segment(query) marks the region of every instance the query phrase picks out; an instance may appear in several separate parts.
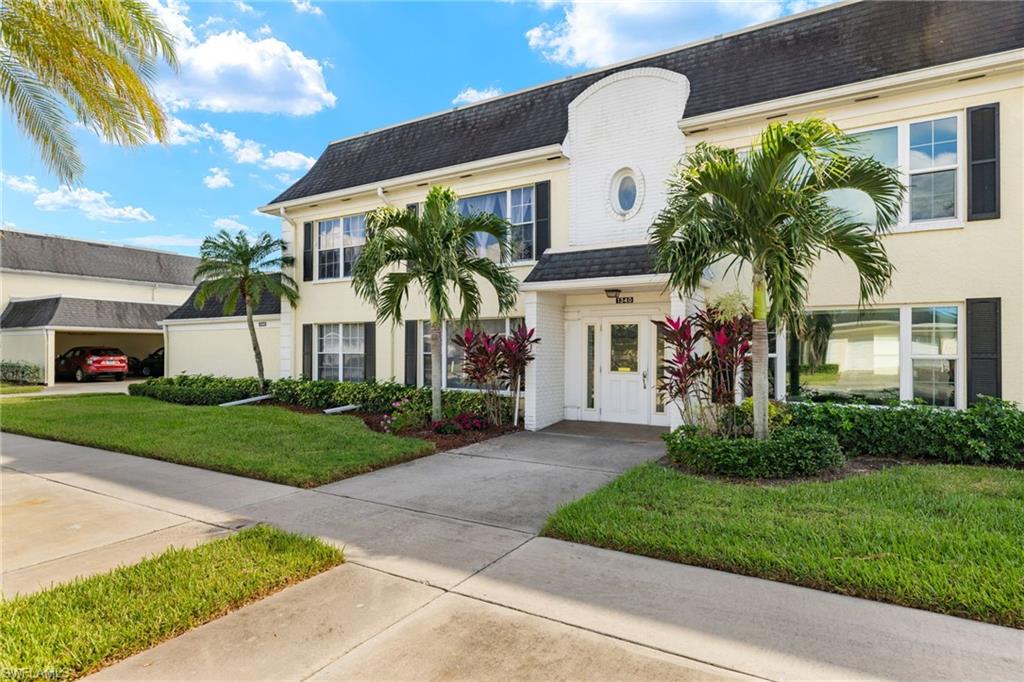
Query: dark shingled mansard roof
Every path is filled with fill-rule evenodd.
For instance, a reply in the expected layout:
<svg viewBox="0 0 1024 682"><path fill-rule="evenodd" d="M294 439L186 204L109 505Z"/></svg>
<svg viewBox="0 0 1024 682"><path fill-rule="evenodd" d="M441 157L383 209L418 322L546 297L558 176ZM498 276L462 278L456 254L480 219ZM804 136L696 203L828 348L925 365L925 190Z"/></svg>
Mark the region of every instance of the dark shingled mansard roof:
<svg viewBox="0 0 1024 682"><path fill-rule="evenodd" d="M524 282L543 282L611 277L624 277L651 274L655 273L649 245L635 245L629 246L566 252L545 252Z"/></svg>
<svg viewBox="0 0 1024 682"><path fill-rule="evenodd" d="M11 300L0 319L0 328L6 329L45 326L137 330L149 330L160 329L159 322L175 310L175 305L75 298L62 296L41 299Z"/></svg>
<svg viewBox="0 0 1024 682"><path fill-rule="evenodd" d="M199 262L199 258L151 250L135 248L2 229L0 233L0 266L11 269L170 284L189 285L194 283L193 274Z"/></svg>
<svg viewBox="0 0 1024 682"><path fill-rule="evenodd" d="M171 320L182 319L210 319L226 317L223 310L223 301L212 298L208 298L203 308L197 308L195 301L199 290L198 286L189 297L187 301L166 317ZM259 302L254 311L254 315L276 315L281 313L281 301L279 297L271 295L264 291ZM245 313L243 301L239 298L232 316L243 316Z"/></svg>
<svg viewBox="0 0 1024 682"><path fill-rule="evenodd" d="M1024 47L1024 2L920 2L866 2L849 4L597 71L452 111L331 143L303 177L273 200L274 204L426 171L561 143L567 132L567 106L583 89L617 71L642 67L658 67L686 75L692 88L684 116L691 117Z"/></svg>

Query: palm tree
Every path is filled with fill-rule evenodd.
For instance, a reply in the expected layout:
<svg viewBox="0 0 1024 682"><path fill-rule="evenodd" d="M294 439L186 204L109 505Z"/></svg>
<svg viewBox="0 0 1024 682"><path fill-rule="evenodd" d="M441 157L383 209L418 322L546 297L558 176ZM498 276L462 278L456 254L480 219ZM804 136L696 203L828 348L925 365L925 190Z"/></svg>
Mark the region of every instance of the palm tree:
<svg viewBox="0 0 1024 682"><path fill-rule="evenodd" d="M490 213L460 214L456 192L436 185L428 192L421 216L414 210L383 207L368 215L366 242L354 268L353 283L356 293L376 306L378 319L401 323L402 306L414 284L422 291L430 311L432 418L441 420L442 332L444 322L455 317L450 297L457 293L461 302L460 321L466 323L477 319L481 308L481 295L478 280L490 283L497 295L500 314L509 311L515 304L519 284L506 265L512 254L509 223L503 219ZM488 235L496 241L501 259L500 264L477 254L476 246L478 234Z"/></svg>
<svg viewBox="0 0 1024 682"><path fill-rule="evenodd" d="M205 238L200 248L200 261L193 278L201 282L196 297L196 306L202 309L210 298L222 302L224 315L233 316L241 298L250 334L261 390L265 387L263 360L253 319L254 311L264 292L286 299L294 307L299 297L294 279L281 270L294 264L294 258L286 254L286 243L264 232L251 241L241 229L235 236L222 229L215 235Z"/></svg>
<svg viewBox="0 0 1024 682"><path fill-rule="evenodd" d="M126 146L139 146L154 138L162 142L166 135L165 116L150 87L160 60L175 68L177 61L172 37L144 0L4 0L0 5L0 91L17 124L37 146L44 162L63 184L79 180L84 168L72 136L67 112L110 142Z"/></svg>
<svg viewBox="0 0 1024 682"><path fill-rule="evenodd" d="M657 266L669 276L668 287L688 294L696 290L708 267L725 260L748 267L752 280L752 373L755 437L766 438L768 430L768 358L767 325L786 323L799 330L811 271L823 253L832 253L851 262L858 271L861 304L883 294L890 284L894 269L888 258L881 237L890 231L899 218L905 190L896 171L869 157L855 155L856 141L825 120L813 118L800 122L777 122L766 127L747 154L703 143L684 159L670 182L666 207L652 225L651 234ZM871 199L877 216L874 225L830 203L828 192L843 188L862 191Z"/></svg>

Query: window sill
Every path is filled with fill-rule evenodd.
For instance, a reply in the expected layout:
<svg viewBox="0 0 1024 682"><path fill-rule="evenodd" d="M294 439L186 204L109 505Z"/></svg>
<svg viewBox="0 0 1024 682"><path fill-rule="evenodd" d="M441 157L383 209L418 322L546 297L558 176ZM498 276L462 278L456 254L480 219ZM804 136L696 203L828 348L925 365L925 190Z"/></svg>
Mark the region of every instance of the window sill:
<svg viewBox="0 0 1024 682"><path fill-rule="evenodd" d="M316 284L334 284L339 283L348 282L352 281L353 277L349 276L347 277L332 278L322 279L315 279L307 283Z"/></svg>
<svg viewBox="0 0 1024 682"><path fill-rule="evenodd" d="M920 232L925 232L945 230L955 230L964 229L966 226L965 222L959 219L951 219L949 220L941 220L903 224L897 226L892 230L890 234L904 234Z"/></svg>

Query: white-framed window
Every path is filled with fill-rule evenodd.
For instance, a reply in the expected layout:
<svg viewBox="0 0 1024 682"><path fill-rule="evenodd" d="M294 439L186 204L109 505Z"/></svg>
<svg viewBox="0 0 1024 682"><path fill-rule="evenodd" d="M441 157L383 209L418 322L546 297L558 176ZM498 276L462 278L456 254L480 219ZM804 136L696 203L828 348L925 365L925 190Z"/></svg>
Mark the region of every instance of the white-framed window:
<svg viewBox="0 0 1024 682"><path fill-rule="evenodd" d="M464 352L451 341L451 337L464 330L458 321L450 321L445 323L442 335L442 351L445 362L444 367L445 371L442 381L443 388L474 390L466 382L462 369L464 358ZM421 386L431 386L431 369L432 347L430 336L430 321L420 321L420 361L419 374ZM508 334L525 322L525 318L518 317L514 318L486 318L479 320L473 328L490 334Z"/></svg>
<svg viewBox="0 0 1024 682"><path fill-rule="evenodd" d="M339 381L363 381L365 377L365 325L360 323L317 324L317 342L316 379Z"/></svg>
<svg viewBox="0 0 1024 682"><path fill-rule="evenodd" d="M881 404L897 400L919 400L930 405L942 407L959 407L965 404L963 366L964 344L962 304L950 303L930 305L909 304L862 309L851 308L810 311L798 347L797 369L789 365L789 372L798 369L799 386L788 386L791 395L838 401L847 400Z"/></svg>
<svg viewBox="0 0 1024 682"><path fill-rule="evenodd" d="M869 156L900 171L901 179L908 189L896 230L901 231L960 226L964 222L966 184L964 130L964 120L960 111L905 121L875 128L850 131L859 143L853 152ZM870 224L875 223L874 208L868 196L856 190L839 190L830 193L833 203L847 209Z"/></svg>
<svg viewBox="0 0 1024 682"><path fill-rule="evenodd" d="M490 213L509 221L511 225L512 262L534 261L536 240L534 187L530 185L491 193L459 198L458 205L460 212L464 215L479 213ZM478 233L476 243L477 256L486 257L498 262L500 255L497 242L492 236Z"/></svg>
<svg viewBox="0 0 1024 682"><path fill-rule="evenodd" d="M316 254L317 260L316 271L318 280L329 280L351 277L354 264L365 242L365 213L342 217L317 221L317 245Z"/></svg>

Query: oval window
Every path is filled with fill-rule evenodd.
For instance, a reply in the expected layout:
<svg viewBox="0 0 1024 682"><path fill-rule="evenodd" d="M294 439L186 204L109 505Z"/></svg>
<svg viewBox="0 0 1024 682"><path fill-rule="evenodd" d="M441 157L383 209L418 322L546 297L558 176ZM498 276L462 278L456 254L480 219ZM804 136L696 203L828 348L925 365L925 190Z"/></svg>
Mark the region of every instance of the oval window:
<svg viewBox="0 0 1024 682"><path fill-rule="evenodd" d="M620 178L617 188L617 203L620 213L627 213L632 210L635 204L637 196L637 187L635 179L632 175L625 175Z"/></svg>

